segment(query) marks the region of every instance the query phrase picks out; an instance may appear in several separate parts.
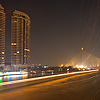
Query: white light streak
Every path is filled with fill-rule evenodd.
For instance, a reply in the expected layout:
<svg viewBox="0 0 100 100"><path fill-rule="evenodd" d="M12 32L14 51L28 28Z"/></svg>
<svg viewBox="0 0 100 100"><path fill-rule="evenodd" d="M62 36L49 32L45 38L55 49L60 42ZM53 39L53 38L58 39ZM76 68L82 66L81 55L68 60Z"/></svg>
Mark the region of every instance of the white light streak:
<svg viewBox="0 0 100 100"><path fill-rule="evenodd" d="M34 78L26 79L14 81L6 82L0 83L0 86L5 85L13 84L18 83L24 82L33 81L37 80L50 78L57 77L61 76L74 74L83 73L92 72L97 71L99 70L93 70L89 71L81 71L77 72L67 73L55 75L47 76Z"/></svg>

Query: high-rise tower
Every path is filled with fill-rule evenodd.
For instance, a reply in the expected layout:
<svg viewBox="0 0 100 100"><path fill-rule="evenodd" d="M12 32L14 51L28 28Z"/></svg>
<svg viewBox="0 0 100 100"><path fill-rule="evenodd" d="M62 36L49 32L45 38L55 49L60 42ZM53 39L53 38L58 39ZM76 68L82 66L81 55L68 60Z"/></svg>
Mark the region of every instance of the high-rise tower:
<svg viewBox="0 0 100 100"><path fill-rule="evenodd" d="M5 16L4 9L1 5L0 3L0 66L3 66L5 63Z"/></svg>
<svg viewBox="0 0 100 100"><path fill-rule="evenodd" d="M11 64L14 65L20 66L23 65L27 65L29 64L30 52L30 17L26 14L22 12L15 10L13 13L13 15L11 19Z"/></svg>

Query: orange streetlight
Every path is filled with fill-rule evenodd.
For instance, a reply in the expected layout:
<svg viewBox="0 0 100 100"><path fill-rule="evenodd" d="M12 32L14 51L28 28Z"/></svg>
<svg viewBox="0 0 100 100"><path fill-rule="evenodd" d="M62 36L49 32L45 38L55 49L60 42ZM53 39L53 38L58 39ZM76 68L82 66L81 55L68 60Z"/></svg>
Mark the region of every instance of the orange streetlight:
<svg viewBox="0 0 100 100"><path fill-rule="evenodd" d="M61 68L62 67L65 65L61 64Z"/></svg>

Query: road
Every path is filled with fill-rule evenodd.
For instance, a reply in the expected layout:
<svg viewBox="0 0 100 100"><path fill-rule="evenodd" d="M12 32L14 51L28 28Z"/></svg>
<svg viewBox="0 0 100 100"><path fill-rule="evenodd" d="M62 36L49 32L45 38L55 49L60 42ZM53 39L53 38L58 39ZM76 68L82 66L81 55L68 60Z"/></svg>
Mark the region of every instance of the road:
<svg viewBox="0 0 100 100"><path fill-rule="evenodd" d="M24 87L17 88L9 90L3 91L0 92L0 100L100 100L100 73L98 72L99 73L95 72L97 73L91 72L93 73L87 73L79 75L80 74L73 76L71 76L56 80L45 82L38 84L28 86ZM2 88L1 86L0 88Z"/></svg>

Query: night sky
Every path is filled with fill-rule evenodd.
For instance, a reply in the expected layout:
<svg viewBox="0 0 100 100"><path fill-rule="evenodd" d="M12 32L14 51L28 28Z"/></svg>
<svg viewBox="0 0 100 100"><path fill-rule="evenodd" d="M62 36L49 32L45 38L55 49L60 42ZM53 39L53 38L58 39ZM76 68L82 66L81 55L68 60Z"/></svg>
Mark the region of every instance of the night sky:
<svg viewBox="0 0 100 100"><path fill-rule="evenodd" d="M14 9L24 12L30 16L31 20L31 29L30 36L31 34L30 43L31 54L30 63L33 64L41 64L56 65L65 64L76 55L80 52L80 47L84 47L86 51L98 57L100 57L100 33L99 35L100 29L100 0L0 0L1 5L5 8L6 18L6 63L10 63L10 47L11 27L11 16L13 13Z"/></svg>

